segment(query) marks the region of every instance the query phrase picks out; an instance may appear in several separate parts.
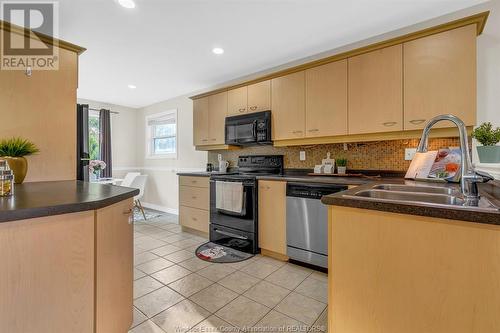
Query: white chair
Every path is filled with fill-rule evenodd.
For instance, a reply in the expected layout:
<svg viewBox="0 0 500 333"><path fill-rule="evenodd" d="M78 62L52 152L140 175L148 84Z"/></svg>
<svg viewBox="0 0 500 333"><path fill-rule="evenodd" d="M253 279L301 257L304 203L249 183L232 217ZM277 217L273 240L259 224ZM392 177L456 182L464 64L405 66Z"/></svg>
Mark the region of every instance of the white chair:
<svg viewBox="0 0 500 333"><path fill-rule="evenodd" d="M140 201L143 197L147 180L148 175L137 175L132 182L129 187L139 189L140 193L136 196L134 198L134 206L139 208L143 214L144 220L146 220L146 216L144 210L144 209Z"/></svg>
<svg viewBox="0 0 500 333"><path fill-rule="evenodd" d="M124 178L119 185L118 183L117 185L127 187L131 187L131 185L137 176L141 175L140 174L139 172L130 172L126 174Z"/></svg>

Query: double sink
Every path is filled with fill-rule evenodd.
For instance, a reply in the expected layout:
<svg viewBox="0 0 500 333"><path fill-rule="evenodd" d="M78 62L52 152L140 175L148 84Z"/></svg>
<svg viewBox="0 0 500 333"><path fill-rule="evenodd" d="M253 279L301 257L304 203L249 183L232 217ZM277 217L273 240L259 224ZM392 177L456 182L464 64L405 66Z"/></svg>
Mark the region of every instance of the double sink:
<svg viewBox="0 0 500 333"><path fill-rule="evenodd" d="M477 206L467 206L460 192L457 188L448 187L408 185L398 184L377 184L368 189L361 190L352 194L342 195L347 198L364 200L386 202L399 203L420 204L432 206L455 208L476 209L498 211L499 208L490 203L486 198L481 198Z"/></svg>

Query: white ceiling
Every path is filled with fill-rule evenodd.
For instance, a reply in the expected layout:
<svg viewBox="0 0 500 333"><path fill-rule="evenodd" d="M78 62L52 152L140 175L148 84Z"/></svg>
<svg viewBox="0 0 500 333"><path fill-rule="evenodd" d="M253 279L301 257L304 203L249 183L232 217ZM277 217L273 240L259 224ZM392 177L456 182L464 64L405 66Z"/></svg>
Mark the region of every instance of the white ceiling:
<svg viewBox="0 0 500 333"><path fill-rule="evenodd" d="M167 99L201 90L243 76L394 30L484 2L484 0L330 0L136 0L136 9L125 9L113 0L60 0L60 38L88 48L80 58L78 97L132 107L142 107ZM210 50L216 46L224 47L225 53L220 56L214 55ZM137 90L128 89L127 84L137 85Z"/></svg>

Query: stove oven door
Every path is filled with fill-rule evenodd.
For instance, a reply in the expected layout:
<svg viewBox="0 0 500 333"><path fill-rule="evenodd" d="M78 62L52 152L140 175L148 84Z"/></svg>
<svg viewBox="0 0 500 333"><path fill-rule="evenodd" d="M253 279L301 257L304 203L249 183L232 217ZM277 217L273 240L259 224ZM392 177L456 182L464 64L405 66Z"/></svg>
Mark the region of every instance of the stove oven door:
<svg viewBox="0 0 500 333"><path fill-rule="evenodd" d="M240 213L235 213L217 209L216 206L216 181L211 179L210 184L210 223L215 224L237 230L253 233L257 232L255 224L256 209L255 204L256 200L255 189L255 182L243 182L243 204L244 210ZM242 180L233 180L226 178L222 179L218 179L227 182L233 181L240 182Z"/></svg>

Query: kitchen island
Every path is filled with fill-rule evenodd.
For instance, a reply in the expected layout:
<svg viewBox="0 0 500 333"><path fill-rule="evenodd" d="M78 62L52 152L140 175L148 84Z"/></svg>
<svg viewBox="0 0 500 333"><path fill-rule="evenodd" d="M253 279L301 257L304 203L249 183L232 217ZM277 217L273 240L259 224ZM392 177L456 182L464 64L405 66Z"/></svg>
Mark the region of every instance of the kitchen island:
<svg viewBox="0 0 500 333"><path fill-rule="evenodd" d="M14 196L0 199L0 254L3 265L0 276L0 332L81 332L126 333L132 321L133 252L133 227L131 223L133 197L139 193L137 189L73 181L27 183L15 186Z"/></svg>
<svg viewBox="0 0 500 333"><path fill-rule="evenodd" d="M374 200L356 197L357 193L379 187L380 183L365 184L347 191L323 197L322 201L329 206L329 327L332 332L394 333L433 333L452 332L457 333L500 332L500 231L500 211L495 207L500 207L500 183L496 181L486 184L479 184L480 195L494 206L483 208L469 208L427 204L416 202ZM446 188L452 193L458 193L457 185L445 185L399 181L392 180L391 184L413 186L427 186Z"/></svg>

